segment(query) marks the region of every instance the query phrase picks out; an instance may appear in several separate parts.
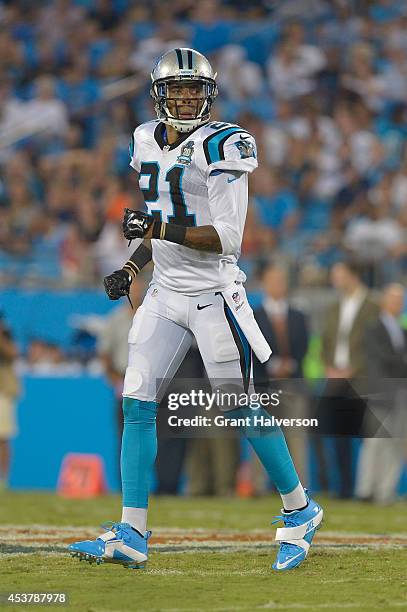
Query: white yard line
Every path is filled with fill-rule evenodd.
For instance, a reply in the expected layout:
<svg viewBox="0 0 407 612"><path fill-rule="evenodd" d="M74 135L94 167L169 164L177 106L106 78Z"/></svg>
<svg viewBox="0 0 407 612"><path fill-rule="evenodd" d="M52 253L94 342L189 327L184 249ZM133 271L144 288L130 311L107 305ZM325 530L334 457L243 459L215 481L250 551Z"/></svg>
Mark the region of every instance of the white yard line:
<svg viewBox="0 0 407 612"><path fill-rule="evenodd" d="M31 537L35 534L38 537L48 538L53 535L60 537L86 533L87 534L100 533L101 529L88 526L60 526L41 524L18 525L14 524L4 524L0 526L0 534L2 538L7 536L7 534L18 534L19 537ZM274 536L274 530L254 529L245 531L228 529L190 528L183 529L179 528L153 527L155 537L160 537L181 536L185 537L196 536L200 539L209 537L207 535L235 536L250 537L263 536L268 539ZM324 530L317 533L318 537L347 539L368 538L373 540L394 539L398 539L407 541L407 533L382 533L384 534L361 532L331 531Z"/></svg>
<svg viewBox="0 0 407 612"><path fill-rule="evenodd" d="M161 528L154 529L151 547L151 552L164 554L210 552L228 553L245 550L268 550L276 545L273 530L252 530L245 532L234 530L194 529ZM0 555L27 554L37 552L43 554L65 554L66 548L70 542L85 539L93 539L100 534L100 530L87 527L36 525L1 525L0 530ZM379 534L321 531L316 536L314 548L340 552L345 549L359 550L407 548L407 534Z"/></svg>

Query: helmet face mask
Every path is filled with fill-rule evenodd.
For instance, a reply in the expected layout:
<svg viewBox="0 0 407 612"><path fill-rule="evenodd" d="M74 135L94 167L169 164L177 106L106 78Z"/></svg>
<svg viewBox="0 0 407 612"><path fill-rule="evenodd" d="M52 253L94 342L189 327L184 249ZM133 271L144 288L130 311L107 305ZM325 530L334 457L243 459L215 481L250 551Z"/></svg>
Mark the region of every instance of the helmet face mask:
<svg viewBox="0 0 407 612"><path fill-rule="evenodd" d="M165 54L159 59L151 75L152 80L151 95L154 100L158 119L171 126L179 132L188 132L208 122L210 118L210 108L217 94L216 77L207 59L196 51L188 49L176 49ZM183 68L183 57L188 59L188 69Z"/></svg>

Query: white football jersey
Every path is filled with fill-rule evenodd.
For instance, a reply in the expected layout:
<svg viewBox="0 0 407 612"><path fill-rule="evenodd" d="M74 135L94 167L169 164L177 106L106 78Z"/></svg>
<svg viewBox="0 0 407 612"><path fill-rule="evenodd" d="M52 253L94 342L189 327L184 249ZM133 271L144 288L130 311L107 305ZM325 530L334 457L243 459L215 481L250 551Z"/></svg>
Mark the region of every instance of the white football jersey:
<svg viewBox="0 0 407 612"><path fill-rule="evenodd" d="M151 240L154 266L153 281L169 289L191 296L224 289L235 280L244 281L246 276L237 267L246 216L248 200L248 174L257 167L256 145L253 137L239 126L226 123L211 122L183 135L176 144L168 145L165 140L165 124L155 120L141 125L135 130L130 143L131 166L139 173L139 184L149 213L159 220L188 227L213 225L218 232L222 245L222 254L200 251L163 240Z"/></svg>

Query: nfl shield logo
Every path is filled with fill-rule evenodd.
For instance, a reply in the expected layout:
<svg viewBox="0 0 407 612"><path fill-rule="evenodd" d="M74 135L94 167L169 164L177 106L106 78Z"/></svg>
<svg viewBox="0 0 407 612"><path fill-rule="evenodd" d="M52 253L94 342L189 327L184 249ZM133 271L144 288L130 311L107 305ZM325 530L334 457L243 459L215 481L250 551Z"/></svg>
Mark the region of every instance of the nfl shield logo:
<svg viewBox="0 0 407 612"><path fill-rule="evenodd" d="M240 296L238 292L236 292L232 294L232 298L237 305L240 301Z"/></svg>

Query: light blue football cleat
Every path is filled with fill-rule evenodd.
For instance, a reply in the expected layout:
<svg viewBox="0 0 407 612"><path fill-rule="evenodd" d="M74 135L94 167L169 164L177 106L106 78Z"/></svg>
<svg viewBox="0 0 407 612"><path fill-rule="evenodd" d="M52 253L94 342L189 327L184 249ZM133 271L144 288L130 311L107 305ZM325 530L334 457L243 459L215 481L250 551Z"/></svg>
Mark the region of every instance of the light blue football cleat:
<svg viewBox="0 0 407 612"><path fill-rule="evenodd" d="M147 531L144 537L127 523L116 523L110 522L102 525L106 532L93 541L89 540L82 541L71 544L68 549L72 557L77 557L80 561L85 560L92 564L111 563L121 564L125 567L132 569L142 569L146 566L148 555L148 540L151 535L151 531Z"/></svg>
<svg viewBox="0 0 407 612"><path fill-rule="evenodd" d="M278 528L276 534L276 541L280 541L280 545L276 560L272 567L276 570L283 571L293 569L301 564L307 556L309 549L316 531L320 528L323 517L323 510L314 500L310 499L307 494L308 505L302 510L285 513L282 509L282 514L276 517L272 524L282 520L284 523L284 528Z"/></svg>

